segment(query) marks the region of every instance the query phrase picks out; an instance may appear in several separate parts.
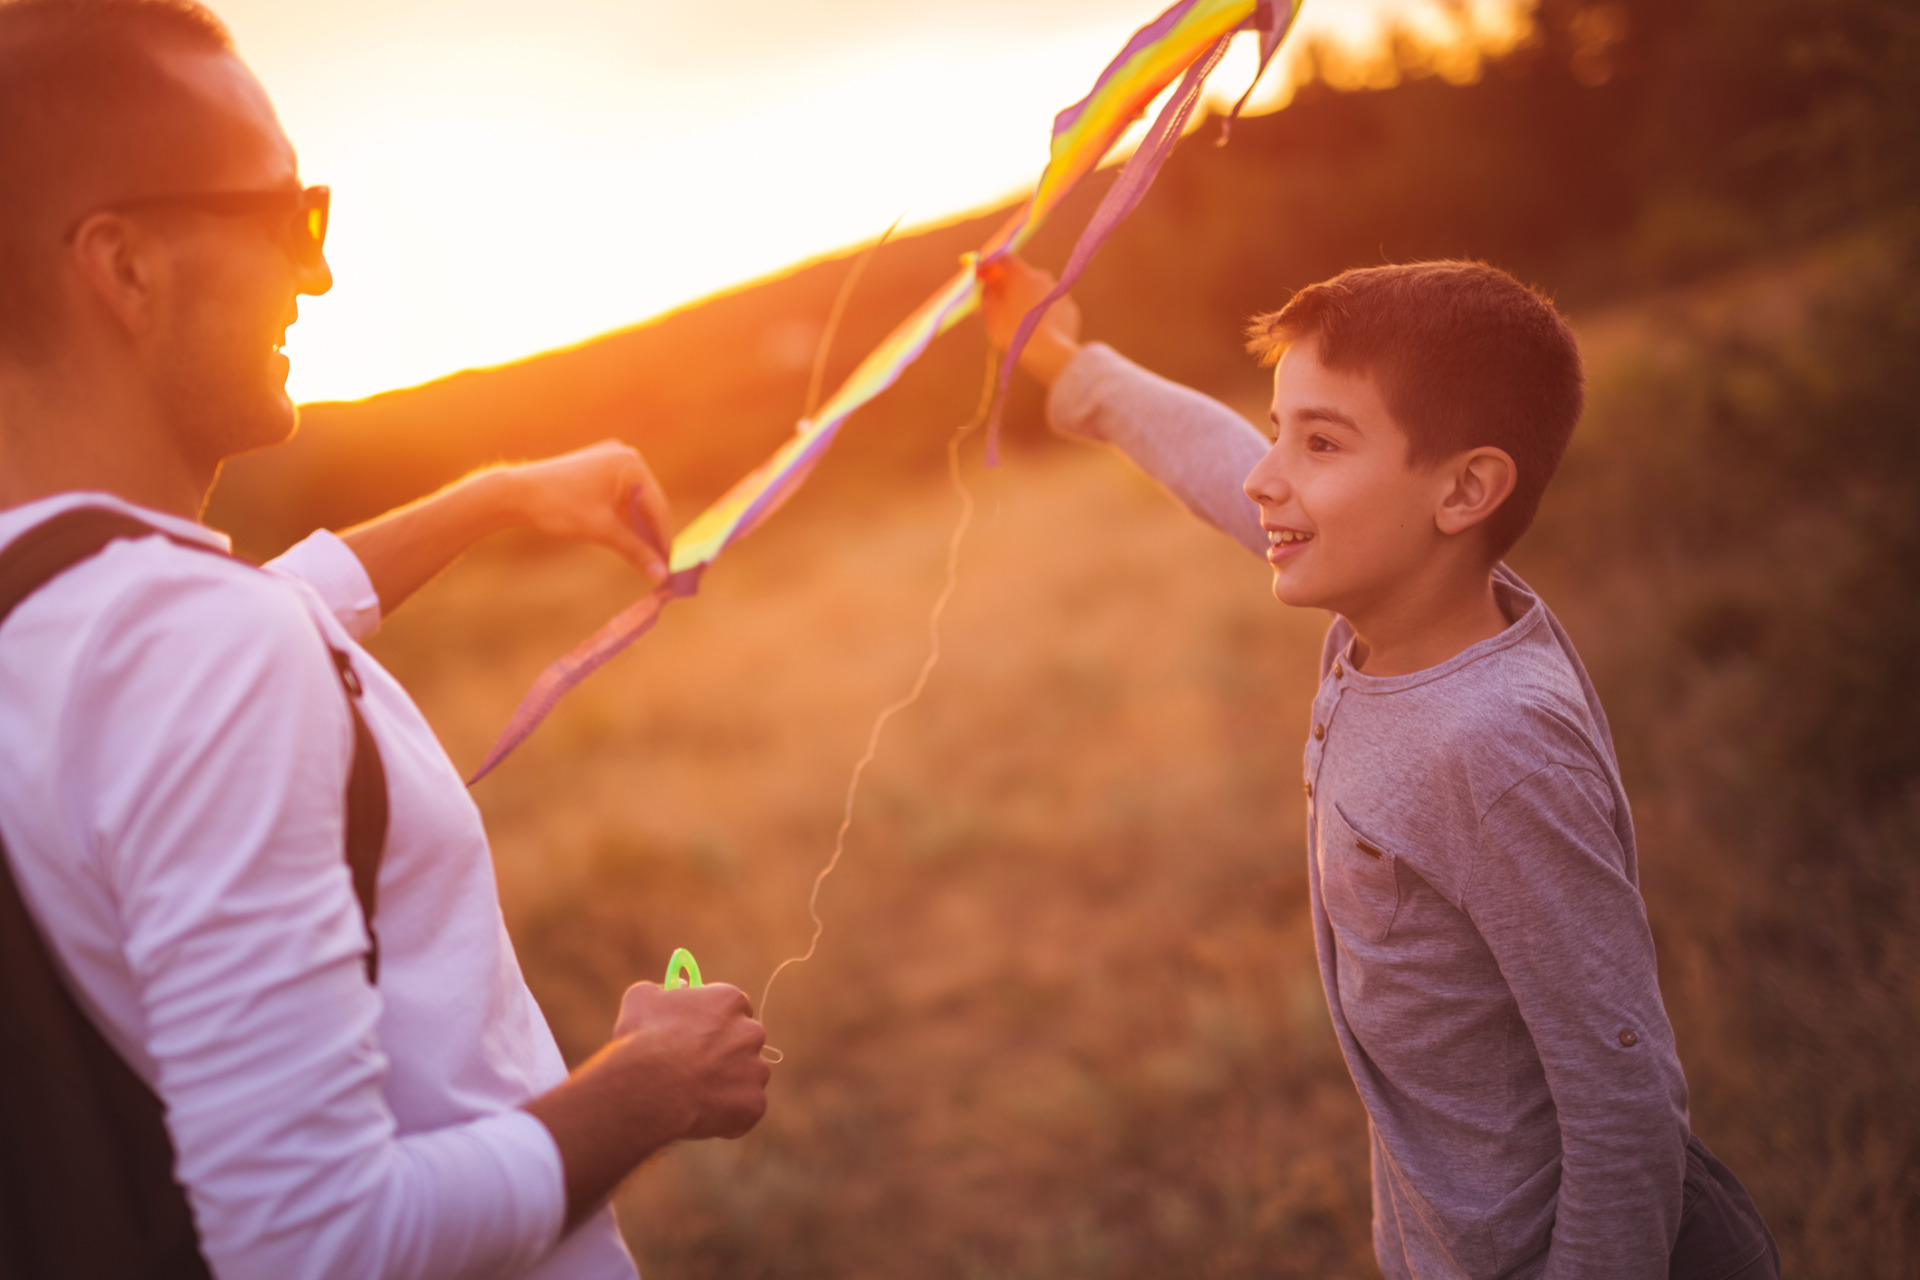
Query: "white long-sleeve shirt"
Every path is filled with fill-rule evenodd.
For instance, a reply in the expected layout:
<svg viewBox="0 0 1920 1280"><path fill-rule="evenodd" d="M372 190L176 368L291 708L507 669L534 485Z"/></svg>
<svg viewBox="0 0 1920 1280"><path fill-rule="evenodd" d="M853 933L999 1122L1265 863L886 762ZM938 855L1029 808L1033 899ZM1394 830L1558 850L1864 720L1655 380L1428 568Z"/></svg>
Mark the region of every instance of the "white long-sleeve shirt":
<svg viewBox="0 0 1920 1280"><path fill-rule="evenodd" d="M220 1278L530 1276L548 1280L631 1280L635 1271L608 1209L561 1239L565 1195L559 1153L547 1129L518 1107L566 1078L565 1064L518 968L503 922L483 822L453 766L407 693L356 643L379 625L379 601L361 564L338 538L319 532L261 571L155 538L119 541L36 592L0 628L0 828L19 888L78 998L114 1047L161 1098L206 1259ZM344 857L344 790L352 753L352 722L327 646L348 652L366 691L361 708L384 761L392 813L378 884L379 982L369 987L362 963L367 939ZM61 511L89 503L121 510L180 537L225 549L225 539L202 526L95 494L69 494L0 512L0 546Z"/></svg>

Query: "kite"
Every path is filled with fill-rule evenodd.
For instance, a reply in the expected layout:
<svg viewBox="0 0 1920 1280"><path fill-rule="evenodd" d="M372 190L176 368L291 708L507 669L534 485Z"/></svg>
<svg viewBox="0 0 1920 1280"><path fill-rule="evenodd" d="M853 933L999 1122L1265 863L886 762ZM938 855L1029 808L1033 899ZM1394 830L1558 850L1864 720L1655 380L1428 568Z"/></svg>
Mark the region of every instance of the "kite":
<svg viewBox="0 0 1920 1280"><path fill-rule="evenodd" d="M1177 77L1180 82L1109 190L1073 249L1054 294L1030 311L1004 358L988 429L988 465L996 461L1000 398L1022 348L1050 304L1074 283L1096 251L1140 200L1182 133L1210 75L1236 34L1247 29L1259 33L1259 79L1298 13L1296 0L1180 0L1132 36L1084 98L1055 117L1047 165L1030 199L977 253L965 255L960 270L885 338L774 454L680 531L667 551L668 577L549 667L532 685L470 782L483 778L527 738L566 693L649 630L667 602L695 594L705 570L728 547L756 529L802 485L850 415L891 386L933 340L968 316L978 306L980 267L1019 250L1072 189L1099 165L1129 127Z"/></svg>

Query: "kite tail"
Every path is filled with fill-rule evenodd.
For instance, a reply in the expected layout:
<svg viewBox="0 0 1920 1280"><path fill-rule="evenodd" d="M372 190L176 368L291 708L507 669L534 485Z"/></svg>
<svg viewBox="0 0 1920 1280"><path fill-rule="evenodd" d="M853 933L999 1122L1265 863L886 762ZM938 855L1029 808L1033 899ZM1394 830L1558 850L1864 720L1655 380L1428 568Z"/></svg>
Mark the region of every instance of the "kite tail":
<svg viewBox="0 0 1920 1280"><path fill-rule="evenodd" d="M1258 64L1247 88L1223 120L1216 147L1224 147L1228 142L1234 125L1240 118L1293 21L1295 6L1292 0L1261 0L1251 23L1260 31ZM1276 7L1281 3L1287 4L1284 12Z"/></svg>
<svg viewBox="0 0 1920 1280"><path fill-rule="evenodd" d="M543 672L523 698L501 734L467 784L471 786L483 778L531 734L564 695L601 666L650 630L666 602L696 594L704 565L671 574L651 592L621 612Z"/></svg>
<svg viewBox="0 0 1920 1280"><path fill-rule="evenodd" d="M1201 95L1207 77L1225 54L1232 38L1232 33L1217 40L1207 53L1190 65L1175 92L1168 98L1148 134L1121 171L1078 240L1053 290L1025 315L1002 360L987 425L986 466L997 466L999 434L1006 392L1021 353L1050 307L1068 292L1112 233L1140 202L1181 135Z"/></svg>

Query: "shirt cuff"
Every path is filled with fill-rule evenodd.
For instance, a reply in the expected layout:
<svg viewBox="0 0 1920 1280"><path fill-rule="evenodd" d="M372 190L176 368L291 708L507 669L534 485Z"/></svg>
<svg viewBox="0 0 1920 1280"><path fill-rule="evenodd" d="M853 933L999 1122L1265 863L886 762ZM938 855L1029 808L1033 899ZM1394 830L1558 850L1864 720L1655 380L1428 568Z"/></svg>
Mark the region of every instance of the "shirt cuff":
<svg viewBox="0 0 1920 1280"><path fill-rule="evenodd" d="M376 633L382 620L380 600L362 562L337 535L320 529L266 565L268 569L294 576L310 585L353 640L362 641Z"/></svg>
<svg viewBox="0 0 1920 1280"><path fill-rule="evenodd" d="M404 1160L404 1178L382 1205L377 1221L385 1236L358 1250L343 1243L324 1270L295 1268L291 1274L309 1276L348 1274L336 1259L354 1259L354 1274L520 1276L535 1268L559 1243L565 1223L564 1177L558 1147L539 1119L515 1108L445 1128L400 1137L397 1148ZM284 1266L277 1273L255 1268L247 1275L290 1274Z"/></svg>
<svg viewBox="0 0 1920 1280"><path fill-rule="evenodd" d="M514 1237L532 1246L531 1259L543 1257L559 1242L566 1220L565 1174L561 1153L550 1131L540 1120L524 1110L514 1109L481 1120L476 1127L487 1130L488 1143L514 1183L513 1203L518 1221Z"/></svg>
<svg viewBox="0 0 1920 1280"><path fill-rule="evenodd" d="M1109 442L1100 424L1101 393L1117 373L1123 375L1131 367L1124 357L1103 343L1091 342L1082 345L1066 365L1049 390L1047 401L1048 423L1056 433L1088 441Z"/></svg>

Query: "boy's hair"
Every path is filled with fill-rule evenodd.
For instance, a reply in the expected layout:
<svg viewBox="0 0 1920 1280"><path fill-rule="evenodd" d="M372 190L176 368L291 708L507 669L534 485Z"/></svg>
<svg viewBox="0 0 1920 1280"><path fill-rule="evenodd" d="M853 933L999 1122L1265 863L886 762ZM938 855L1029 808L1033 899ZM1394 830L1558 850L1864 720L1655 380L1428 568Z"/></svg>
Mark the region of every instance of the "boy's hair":
<svg viewBox="0 0 1920 1280"><path fill-rule="evenodd" d="M1495 446L1510 454L1518 471L1514 490L1484 526L1495 559L1505 555L1529 527L1584 407L1584 375L1576 338L1549 300L1505 272L1478 262L1439 261L1355 269L1299 291L1282 310L1254 317L1249 326L1249 350L1269 366L1298 341L1316 340L1318 359L1330 369L1371 376L1409 441L1408 465L1429 466L1472 447Z"/></svg>
<svg viewBox="0 0 1920 1280"><path fill-rule="evenodd" d="M157 188L191 185L224 140L202 106L163 66L156 54L172 49L214 54L232 50L230 36L218 18L194 0L0 0L0 355L23 353L43 342L54 313L53 283L58 251L71 220L91 211L87 203L171 193Z"/></svg>

